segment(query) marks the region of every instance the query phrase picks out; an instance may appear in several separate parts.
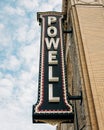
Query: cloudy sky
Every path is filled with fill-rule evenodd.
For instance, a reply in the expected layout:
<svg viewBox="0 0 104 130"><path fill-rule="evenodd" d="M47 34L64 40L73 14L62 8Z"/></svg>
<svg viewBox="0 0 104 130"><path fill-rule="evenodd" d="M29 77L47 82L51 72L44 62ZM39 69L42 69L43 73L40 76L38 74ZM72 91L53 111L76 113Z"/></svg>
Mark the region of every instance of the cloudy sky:
<svg viewBox="0 0 104 130"><path fill-rule="evenodd" d="M60 0L0 0L0 130L51 130L55 130L55 126L47 125L38 125L32 124L32 105L36 103L37 99L38 83L39 53L40 39L40 27L37 21L37 12L41 11L61 11L61 7L62 1Z"/></svg>

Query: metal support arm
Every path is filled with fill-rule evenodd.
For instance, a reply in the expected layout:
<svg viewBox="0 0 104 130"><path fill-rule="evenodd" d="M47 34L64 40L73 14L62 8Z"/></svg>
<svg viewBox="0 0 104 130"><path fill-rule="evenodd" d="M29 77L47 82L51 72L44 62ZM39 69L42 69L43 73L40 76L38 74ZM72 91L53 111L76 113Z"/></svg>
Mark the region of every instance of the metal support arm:
<svg viewBox="0 0 104 130"><path fill-rule="evenodd" d="M81 90L81 95L79 96L80 95L75 96L71 96L69 93L68 97L68 100L80 100L82 105L82 92Z"/></svg>
<svg viewBox="0 0 104 130"><path fill-rule="evenodd" d="M70 30L64 30L63 33L72 33L73 31L72 27Z"/></svg>
<svg viewBox="0 0 104 130"><path fill-rule="evenodd" d="M63 33L72 33L72 30L64 30Z"/></svg>

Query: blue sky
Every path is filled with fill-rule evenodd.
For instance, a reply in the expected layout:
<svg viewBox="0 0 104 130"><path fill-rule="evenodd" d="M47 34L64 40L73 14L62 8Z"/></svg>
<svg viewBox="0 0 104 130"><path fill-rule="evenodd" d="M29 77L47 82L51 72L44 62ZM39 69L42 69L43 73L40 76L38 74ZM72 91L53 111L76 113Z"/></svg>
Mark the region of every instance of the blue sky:
<svg viewBox="0 0 104 130"><path fill-rule="evenodd" d="M39 57L40 35L40 27L37 21L37 12L52 11L61 11L62 1L60 0L0 0L0 130L46 130L50 129L51 130L55 130L55 126L48 125L44 124L42 125L38 125L32 124L32 105L36 103L37 99L38 83L38 79Z"/></svg>

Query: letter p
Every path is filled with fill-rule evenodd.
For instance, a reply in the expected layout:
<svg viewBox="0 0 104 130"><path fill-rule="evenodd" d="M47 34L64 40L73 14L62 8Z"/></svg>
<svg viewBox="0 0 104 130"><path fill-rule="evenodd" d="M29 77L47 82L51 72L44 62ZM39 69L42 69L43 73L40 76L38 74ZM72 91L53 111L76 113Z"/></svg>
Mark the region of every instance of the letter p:
<svg viewBox="0 0 104 130"><path fill-rule="evenodd" d="M56 17L52 16L49 16L48 19L48 25L51 26L51 24L56 22Z"/></svg>

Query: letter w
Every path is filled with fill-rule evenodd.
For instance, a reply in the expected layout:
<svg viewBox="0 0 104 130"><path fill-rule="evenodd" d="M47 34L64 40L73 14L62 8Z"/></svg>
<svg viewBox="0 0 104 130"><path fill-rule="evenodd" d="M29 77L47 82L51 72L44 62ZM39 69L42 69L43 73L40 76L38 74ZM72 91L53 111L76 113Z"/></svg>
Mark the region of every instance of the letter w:
<svg viewBox="0 0 104 130"><path fill-rule="evenodd" d="M56 42L54 38L52 38L51 37L50 42L48 38L45 38L45 40L47 47L48 51L52 46L52 43L55 50L58 48L59 41L59 38L56 39Z"/></svg>

